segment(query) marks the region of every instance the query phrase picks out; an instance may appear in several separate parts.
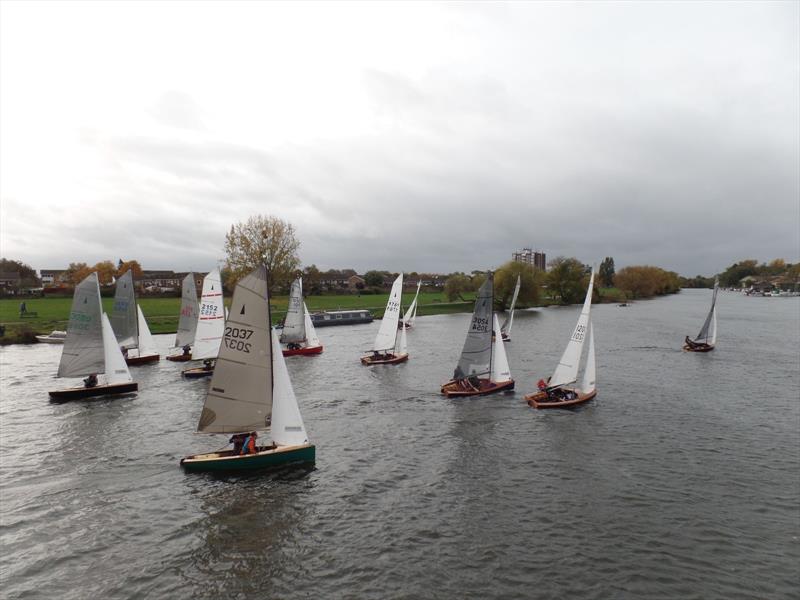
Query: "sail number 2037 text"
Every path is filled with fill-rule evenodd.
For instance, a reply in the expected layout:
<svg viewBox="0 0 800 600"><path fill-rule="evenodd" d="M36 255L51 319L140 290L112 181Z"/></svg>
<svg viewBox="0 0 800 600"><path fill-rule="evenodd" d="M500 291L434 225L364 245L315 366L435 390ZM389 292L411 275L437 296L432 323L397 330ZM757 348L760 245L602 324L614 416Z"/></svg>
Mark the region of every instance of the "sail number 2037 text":
<svg viewBox="0 0 800 600"><path fill-rule="evenodd" d="M223 340L226 348L232 349L248 353L251 351L251 343L247 342L252 336L254 331L246 328L230 327L226 327Z"/></svg>

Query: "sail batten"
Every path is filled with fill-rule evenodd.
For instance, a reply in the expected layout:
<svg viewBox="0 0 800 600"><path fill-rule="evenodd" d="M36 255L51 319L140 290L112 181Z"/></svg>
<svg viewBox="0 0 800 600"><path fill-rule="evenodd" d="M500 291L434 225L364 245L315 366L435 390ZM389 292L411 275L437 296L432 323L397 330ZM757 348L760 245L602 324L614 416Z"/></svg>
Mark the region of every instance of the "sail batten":
<svg viewBox="0 0 800 600"><path fill-rule="evenodd" d="M402 291L402 286L403 274L400 273L393 284L383 317L373 345L373 351L385 351L394 349L396 342L399 318L400 318L400 307Z"/></svg>
<svg viewBox="0 0 800 600"><path fill-rule="evenodd" d="M470 324L460 358L454 371L453 380L460 380L472 376L478 376L490 373L491 367L492 345L493 284L493 274L490 270L486 280L477 292L474 308Z"/></svg>
<svg viewBox="0 0 800 600"><path fill-rule="evenodd" d="M554 372L549 381L548 386L554 387L571 383L577 381L580 359L584 343L588 333L594 277L594 271L592 271L584 303L575 328Z"/></svg>
<svg viewBox="0 0 800 600"><path fill-rule="evenodd" d="M104 372L104 349L101 316L102 312L99 285L96 273L92 273L79 283L74 292L67 332L57 374L58 377L80 377L94 373Z"/></svg>

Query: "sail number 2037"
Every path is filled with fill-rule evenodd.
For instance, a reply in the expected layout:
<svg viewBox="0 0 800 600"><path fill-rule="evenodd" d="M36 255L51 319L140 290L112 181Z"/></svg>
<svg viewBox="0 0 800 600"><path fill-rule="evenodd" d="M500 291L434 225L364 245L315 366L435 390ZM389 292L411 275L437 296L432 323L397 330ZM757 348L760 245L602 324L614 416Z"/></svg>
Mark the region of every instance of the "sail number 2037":
<svg viewBox="0 0 800 600"><path fill-rule="evenodd" d="M226 348L232 349L248 353L251 351L251 343L247 342L252 336L254 331L250 329L226 326L223 340Z"/></svg>

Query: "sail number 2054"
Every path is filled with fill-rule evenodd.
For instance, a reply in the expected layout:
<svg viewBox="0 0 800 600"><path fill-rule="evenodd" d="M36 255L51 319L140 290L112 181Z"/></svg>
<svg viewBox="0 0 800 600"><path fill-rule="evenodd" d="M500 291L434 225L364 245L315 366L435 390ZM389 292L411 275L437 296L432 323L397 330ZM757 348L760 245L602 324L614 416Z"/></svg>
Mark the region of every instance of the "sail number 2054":
<svg viewBox="0 0 800 600"><path fill-rule="evenodd" d="M248 353L251 351L251 343L247 342L252 336L254 331L250 329L226 326L223 340L226 348L232 349Z"/></svg>

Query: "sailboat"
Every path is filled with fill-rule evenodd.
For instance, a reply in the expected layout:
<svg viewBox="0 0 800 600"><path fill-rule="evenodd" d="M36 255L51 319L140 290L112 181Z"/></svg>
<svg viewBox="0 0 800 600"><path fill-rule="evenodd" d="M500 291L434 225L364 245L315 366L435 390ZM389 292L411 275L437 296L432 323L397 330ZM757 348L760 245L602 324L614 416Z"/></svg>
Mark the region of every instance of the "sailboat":
<svg viewBox="0 0 800 600"><path fill-rule="evenodd" d="M199 433L227 435L269 431L269 444L257 447L257 453L243 455L227 450L187 456L180 461L181 467L191 471L230 471L262 468L295 463L315 463L315 446L309 442L276 333L271 327L266 267L261 266L237 283L232 300L231 313L211 383L197 427Z"/></svg>
<svg viewBox="0 0 800 600"><path fill-rule="evenodd" d="M204 366L185 370L181 374L187 378L209 377L214 371L214 361L217 357L225 329L225 315L222 284L219 269L215 268L204 277L194 344L191 356L192 360L204 360Z"/></svg>
<svg viewBox="0 0 800 600"><path fill-rule="evenodd" d="M81 377L87 375L83 386L48 392L51 400L60 402L98 396L121 394L138 391L138 384L133 382L108 317L102 311L97 273L92 273L75 288L68 327L57 375L59 377Z"/></svg>
<svg viewBox="0 0 800 600"><path fill-rule="evenodd" d="M182 282L182 289L181 306L178 327L174 347L178 348L182 350L182 354L167 355L167 360L179 362L184 362L192 359L191 347L194 342L198 320L199 306L197 297L196 286L193 272L189 272Z"/></svg>
<svg viewBox="0 0 800 600"><path fill-rule="evenodd" d="M280 343L288 345L282 352L284 356L305 355L312 355L321 353L323 349L318 337L303 299L302 290L302 279L300 277L292 283L287 310L280 339Z"/></svg>
<svg viewBox="0 0 800 600"><path fill-rule="evenodd" d="M146 321L140 308L136 302L132 271L129 270L116 280L114 303L110 320L118 343L122 349L126 364L131 365L139 365L158 361L160 357L154 346L153 339ZM130 350L135 348L138 353L131 357Z"/></svg>
<svg viewBox="0 0 800 600"><path fill-rule="evenodd" d="M441 393L449 397L459 397L483 395L513 390L515 383L511 376L497 318L493 311L493 274L490 270L485 281L477 293L474 310L461 355L451 380L441 386Z"/></svg>
<svg viewBox="0 0 800 600"><path fill-rule="evenodd" d="M596 395L594 342L590 315L594 276L593 270L583 306L576 325L558 364L552 376L547 381L539 379L539 392L524 396L529 405L536 408L563 408L578 405L593 399ZM580 386L568 387L577 381L583 347L587 337L589 341L587 358L583 377Z"/></svg>
<svg viewBox="0 0 800 600"><path fill-rule="evenodd" d="M417 309L417 303L422 281L418 281L416 293L412 302L402 319L398 323L398 328L404 328L408 329L413 327L415 321Z"/></svg>
<svg viewBox="0 0 800 600"><path fill-rule="evenodd" d="M717 329L716 302L719 284L717 277L715 281L712 296L712 301L710 309L706 319L697 337L693 340L686 336L683 350L691 352L707 352L711 351L715 348Z"/></svg>
<svg viewBox="0 0 800 600"><path fill-rule="evenodd" d="M382 364L397 364L408 360L406 329L402 328L398 336L398 323L400 319L400 312L403 274L401 273L393 283L385 311L381 321L379 329L374 342L371 355L361 357L361 363L368 366Z"/></svg>
<svg viewBox="0 0 800 600"><path fill-rule="evenodd" d="M517 300L521 285L521 277L518 275L514 292L508 315L501 328L501 332L503 341L506 342L510 341L510 333L513 323L515 305Z"/></svg>

